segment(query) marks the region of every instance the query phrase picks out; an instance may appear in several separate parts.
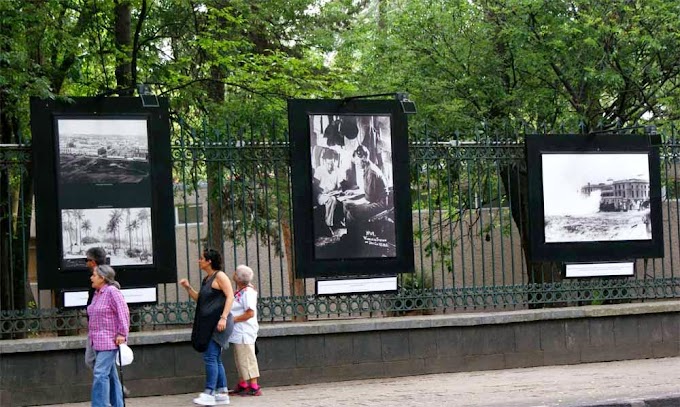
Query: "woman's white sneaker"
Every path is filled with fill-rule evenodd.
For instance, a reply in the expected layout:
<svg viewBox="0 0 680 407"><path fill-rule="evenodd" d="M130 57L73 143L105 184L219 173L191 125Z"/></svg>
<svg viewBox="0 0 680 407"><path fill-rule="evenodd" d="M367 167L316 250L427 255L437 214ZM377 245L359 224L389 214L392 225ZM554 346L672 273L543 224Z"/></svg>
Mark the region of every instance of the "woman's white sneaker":
<svg viewBox="0 0 680 407"><path fill-rule="evenodd" d="M207 406L213 406L217 404L215 396L205 393L201 393L198 397L193 399L193 401L195 404Z"/></svg>

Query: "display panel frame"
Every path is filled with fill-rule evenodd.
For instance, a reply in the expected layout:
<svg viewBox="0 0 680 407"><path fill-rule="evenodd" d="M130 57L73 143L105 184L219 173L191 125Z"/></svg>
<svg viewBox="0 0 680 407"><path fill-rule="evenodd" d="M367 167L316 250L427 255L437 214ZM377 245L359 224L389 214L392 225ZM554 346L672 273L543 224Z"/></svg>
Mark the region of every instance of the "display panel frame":
<svg viewBox="0 0 680 407"><path fill-rule="evenodd" d="M140 257L152 258L148 263L132 262L125 264L113 264L118 280L122 286L151 286L160 283L169 283L177 281L176 251L172 181L172 170L168 100L160 97L158 107L143 107L139 98L121 97L117 98L71 98L67 101L31 98L31 127L33 138L33 158L35 179L37 256L38 282L40 289L76 289L89 287L89 272L84 261L65 261L62 210L124 210L128 208L145 208L149 211L147 220L152 242L152 253L140 253ZM60 167L59 126L60 121L103 121L120 125L128 121L141 122L147 136L139 135L139 141L146 137L148 173L147 179L137 183L119 182L62 182ZM131 257L137 253L129 240L125 248L116 246L116 256L128 250ZM109 138L117 132L128 136L121 125L100 137ZM122 146L122 137L110 141L112 146ZM78 239L79 244L83 245L82 234ZM81 250L83 260L86 247ZM127 157L115 157L123 161ZM127 231L123 230L119 233L125 235Z"/></svg>
<svg viewBox="0 0 680 407"><path fill-rule="evenodd" d="M625 260L644 258L663 257L664 249L661 205L660 162L658 147L650 137L641 135L596 134L592 135L526 135L526 155L528 171L529 236L530 256L534 261L591 262ZM577 195L583 195L585 200L595 192L599 200L596 212L586 209L584 213L572 214L571 210L582 204ZM630 229L643 228L648 232L640 234L616 232L616 227ZM555 209L557 199L575 206L561 211ZM551 188L557 185L565 191L562 195L554 196ZM631 157L645 157L646 166L640 167L640 160L631 161ZM554 232L556 223L562 229L572 231L567 233ZM590 233L598 228L610 233ZM591 236L585 239L575 236L579 233ZM630 176L627 171L631 170L637 174ZM572 163L567 167L560 163ZM584 182L587 176L592 182Z"/></svg>
<svg viewBox="0 0 680 407"><path fill-rule="evenodd" d="M289 100L288 105L292 178L296 277L300 278L325 277L363 276L413 272L413 238L409 175L407 119L397 100ZM314 159L332 151L338 154L338 162L345 159L342 179L357 181L361 186L338 187L342 195L360 198L350 204L342 201L340 211L332 212L318 199L321 192ZM329 250L329 244L321 245L319 231L325 223L329 228L329 238L339 237L335 247ZM328 117L322 129L315 129L314 120L319 117ZM316 135L316 139L324 142L314 145L314 131L325 133ZM356 152L361 145L369 154ZM380 166L378 156L383 160Z"/></svg>

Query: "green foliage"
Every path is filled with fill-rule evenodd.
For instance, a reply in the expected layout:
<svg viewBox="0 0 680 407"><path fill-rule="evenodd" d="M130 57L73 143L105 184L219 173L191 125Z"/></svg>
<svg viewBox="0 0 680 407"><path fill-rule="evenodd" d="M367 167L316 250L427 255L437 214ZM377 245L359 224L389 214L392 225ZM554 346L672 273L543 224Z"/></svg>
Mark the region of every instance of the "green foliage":
<svg viewBox="0 0 680 407"><path fill-rule="evenodd" d="M554 131L561 128L590 130L615 125L626 126L646 119L660 122L678 117L680 26L680 0L615 1L577 0L503 0L481 1L455 0L249 0L192 2L172 0L130 0L131 44L118 43L114 0L4 0L0 5L0 118L12 124L10 134L0 134L3 143L17 141L19 133L28 135L28 97L62 98L110 93L117 88L116 68L123 62L131 64L134 82L151 84L156 94L170 97L174 118L183 118L186 128L175 127L175 142L195 143L183 168L176 168L175 178L194 188L204 181L211 184L211 198L232 205L244 205L259 216L229 223L228 237L247 236L249 230L274 235L272 227L290 211L280 204L289 200L288 174L250 161L233 168L211 167L206 162L206 150L238 155L237 143L285 142L286 99L293 97L318 98L405 91L418 103L418 114L411 118L412 130L435 124L434 131L413 137L429 140L477 140L488 135L488 128L529 126ZM498 174L499 162L481 162L450 156L420 161L411 169L413 207L431 212L439 210L449 214L446 222L458 223L462 212L502 202L504 194ZM439 225L427 223L415 237L427 239ZM451 249L428 242L427 253L445 252ZM674 177L664 177L670 195L678 189ZM267 183L276 181L277 186L273 195ZM486 225L508 231L507 225ZM466 133L455 134L454 129L467 129Z"/></svg>
<svg viewBox="0 0 680 407"><path fill-rule="evenodd" d="M392 0L374 2L378 5L365 13L357 28L348 34L338 55L338 64L356 70L359 88L375 91L407 90L420 105L417 119L439 124L443 131L474 126L478 123L498 124L506 121L527 122L536 127L545 125L548 129L575 128L582 122L587 130L617 122L626 126L645 117L676 117L677 83L680 68L675 62L680 43L677 33L680 23L676 18L680 2L660 0L638 2L508 0L478 2L433 0L427 1Z"/></svg>
<svg viewBox="0 0 680 407"><path fill-rule="evenodd" d="M227 117L233 120L251 121L274 116L280 119L285 118L285 99L290 97L311 96L329 96L345 92L344 80L324 65L324 53L331 48L335 33L347 26L353 11L341 15L337 9L347 8L351 1L331 1L318 8L315 1L297 0L293 1L235 1L227 3L219 1L204 2L204 7L181 6L169 1L158 10L158 29L166 36L166 43L156 49L164 51L165 57L157 61L148 74L148 82L157 83L163 93L170 95L179 111L189 115ZM218 86L218 100L205 99L206 89L212 86ZM177 12L193 24L177 24Z"/></svg>
<svg viewBox="0 0 680 407"><path fill-rule="evenodd" d="M675 56L680 50L679 0L624 1L566 0L495 0L489 1L445 0L379 0L373 2L359 18L354 29L344 34L333 65L354 72L356 86L365 94L407 90L418 105L418 114L411 118L411 129L435 128L425 138L427 142L481 140L492 134L489 129L528 127L546 132L587 132L637 124L646 121L658 123L677 117L680 67ZM510 233L512 223L493 220L482 227L464 226L464 214L473 213L472 209L485 206L499 207L506 198L500 175L508 162L444 159L438 158L416 163L411 172L413 207L426 212L427 218L415 233L429 256L445 258L451 247L437 242L438 232L453 225L486 239L497 227L504 233ZM664 177L668 191L675 191L674 178ZM433 222L433 213L440 213L441 221ZM449 246L454 247L457 239L450 239Z"/></svg>
<svg viewBox="0 0 680 407"><path fill-rule="evenodd" d="M153 84L155 93L170 96L174 110L190 122L205 116L213 117L213 126L226 117L235 120L285 119L286 97L332 97L408 90L420 109L412 121L436 123L443 137L450 138L454 128L472 128L482 122L492 125L507 121L557 129L561 127L574 128L582 122L587 130L617 122L623 126L645 118L677 118L677 82L680 71L675 56L680 50L677 13L680 8L678 0L651 0L643 2L500 0L483 2L430 0L381 0L369 1L335 0L206 1L199 4L173 0L130 0L131 46L116 43L115 0L7 0L0 4L0 88L7 102L3 112L17 116L26 128L28 96L50 97L96 95L117 87L114 71L120 61L130 61L136 81Z"/></svg>
<svg viewBox="0 0 680 407"><path fill-rule="evenodd" d="M106 93L117 86L115 68L122 60L132 64L134 82L151 84L157 94L170 96L173 108L188 120L206 116L259 120L263 115L285 118L285 99L289 97L312 96L320 97L346 94L349 90L341 73L325 66L326 53L333 50L338 32L349 29L352 17L360 10L351 0L316 1L310 0L230 1L207 1L200 4L173 0L130 0L131 45L118 44L115 36L116 24L115 12L117 2L110 0L48 0L36 1L6 0L0 5L0 89L9 102L3 111L21 116L21 122L27 123L27 97L85 96ZM206 91L216 83L220 83L224 98L218 101L206 97Z"/></svg>
<svg viewBox="0 0 680 407"><path fill-rule="evenodd" d="M591 293L591 300L590 305L603 305L605 300L605 296L601 290L592 290Z"/></svg>
<svg viewBox="0 0 680 407"><path fill-rule="evenodd" d="M411 291L419 291L433 288L432 278L427 274L423 272L414 272L416 273L400 274L398 281L398 286L400 290Z"/></svg>
<svg viewBox="0 0 680 407"><path fill-rule="evenodd" d="M261 241L267 241L269 246L273 248L278 256L282 254L282 246L281 223L290 224L290 196L287 165L283 163L269 167L264 164L255 162L251 162L226 169L223 174L224 185L220 192L222 205L226 210L221 213L225 223L224 232L227 238L237 243L246 244L247 240L256 234Z"/></svg>

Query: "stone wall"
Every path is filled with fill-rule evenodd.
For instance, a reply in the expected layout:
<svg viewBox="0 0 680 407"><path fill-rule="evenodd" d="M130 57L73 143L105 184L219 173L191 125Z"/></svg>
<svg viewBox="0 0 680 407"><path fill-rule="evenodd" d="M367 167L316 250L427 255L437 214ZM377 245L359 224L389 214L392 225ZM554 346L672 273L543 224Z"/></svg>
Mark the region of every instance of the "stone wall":
<svg viewBox="0 0 680 407"><path fill-rule="evenodd" d="M463 371L470 371L674 356L680 355L680 301L504 312L325 321L300 323L262 324L258 344L262 386L274 386ZM65 337L4 341L0 341L0 406L19 406L88 401L92 376L83 361L85 337ZM133 333L129 342L135 353L135 362L124 369L124 381L134 397L199 392L203 389L203 366L201 357L191 348L189 330ZM231 352L226 351L224 360L231 386L236 380Z"/></svg>

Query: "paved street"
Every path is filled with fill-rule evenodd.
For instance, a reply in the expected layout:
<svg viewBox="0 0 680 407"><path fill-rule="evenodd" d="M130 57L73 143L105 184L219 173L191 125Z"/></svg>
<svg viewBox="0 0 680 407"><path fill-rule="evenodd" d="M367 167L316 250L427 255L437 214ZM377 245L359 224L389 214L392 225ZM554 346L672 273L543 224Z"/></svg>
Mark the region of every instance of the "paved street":
<svg viewBox="0 0 680 407"><path fill-rule="evenodd" d="M386 407L396 406L517 407L561 406L580 407L600 405L609 407L680 406L680 358L665 358L644 360L475 372L404 377L400 378L330 383L268 388L263 378L263 397L232 397L231 405L255 407L375 406ZM192 406L193 394L157 397L129 398L126 407L169 407ZM86 407L90 403L61 404L62 407Z"/></svg>

